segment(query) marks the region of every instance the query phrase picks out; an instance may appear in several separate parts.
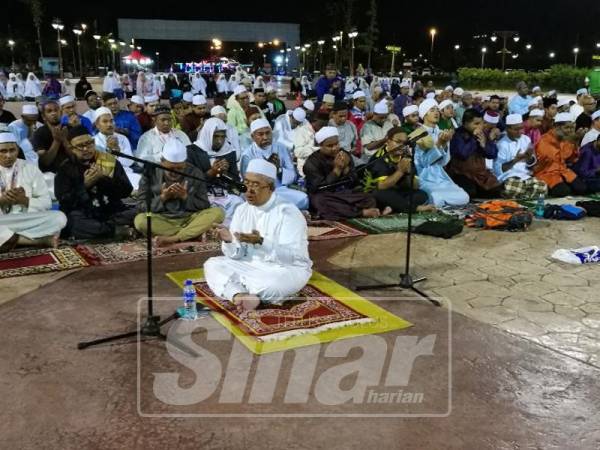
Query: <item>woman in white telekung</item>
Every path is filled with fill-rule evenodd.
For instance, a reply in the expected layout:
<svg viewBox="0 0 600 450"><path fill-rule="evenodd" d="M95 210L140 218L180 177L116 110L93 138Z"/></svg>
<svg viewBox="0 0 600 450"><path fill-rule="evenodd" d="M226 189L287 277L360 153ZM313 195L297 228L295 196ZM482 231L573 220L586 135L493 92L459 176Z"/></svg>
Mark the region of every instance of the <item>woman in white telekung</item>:
<svg viewBox="0 0 600 450"><path fill-rule="evenodd" d="M236 209L229 229L218 225L216 232L222 241L222 250L225 256L209 258L204 265L204 270L206 281L215 294L230 301L245 310L254 310L262 303L281 303L304 287L312 275L312 264L308 252L307 229L306 221L299 209L291 203L281 200L275 192L276 166L262 159L254 159L249 162L244 181L248 189L245 196L247 201Z"/></svg>

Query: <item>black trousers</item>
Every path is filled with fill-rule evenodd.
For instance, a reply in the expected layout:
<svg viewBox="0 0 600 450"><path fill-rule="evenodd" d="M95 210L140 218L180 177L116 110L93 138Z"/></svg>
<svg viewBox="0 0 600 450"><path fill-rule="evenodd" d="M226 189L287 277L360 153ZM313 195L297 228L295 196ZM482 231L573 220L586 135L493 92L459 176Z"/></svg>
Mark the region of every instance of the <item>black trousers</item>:
<svg viewBox="0 0 600 450"><path fill-rule="evenodd" d="M503 186L501 185L492 189L488 190L483 189L476 183L474 181L463 175L453 175L452 178L455 183L460 187L466 191L471 199L476 198L491 199L496 198L500 198L501 196Z"/></svg>
<svg viewBox="0 0 600 450"><path fill-rule="evenodd" d="M549 189L549 197L564 197L572 195L582 195L586 193L588 189L585 181L578 177L573 180L573 183L562 182Z"/></svg>
<svg viewBox="0 0 600 450"><path fill-rule="evenodd" d="M113 237L115 233L116 226L133 226L133 220L138 211L134 208L130 208L117 213L105 220L100 220L96 218L90 217L84 211L78 210L71 211L67 216L68 220L64 235L78 239L91 239Z"/></svg>
<svg viewBox="0 0 600 450"><path fill-rule="evenodd" d="M409 191L395 188L389 188L391 189L380 190L376 190L372 193L377 202L378 209L382 209L386 207L391 207L394 213L405 213L409 212ZM427 193L421 190L413 190L413 212L415 212L417 207L428 202L428 197Z"/></svg>

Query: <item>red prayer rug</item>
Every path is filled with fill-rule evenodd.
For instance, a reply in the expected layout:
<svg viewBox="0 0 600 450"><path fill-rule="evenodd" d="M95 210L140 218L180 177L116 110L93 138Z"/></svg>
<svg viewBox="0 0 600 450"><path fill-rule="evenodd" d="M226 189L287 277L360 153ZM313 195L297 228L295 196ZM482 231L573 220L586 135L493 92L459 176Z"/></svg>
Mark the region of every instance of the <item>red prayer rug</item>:
<svg viewBox="0 0 600 450"><path fill-rule="evenodd" d="M301 290L293 300L289 300L280 305L262 305L255 311L242 311L231 302L215 295L204 280L194 283L199 299L212 309L225 315L229 321L236 325L249 336L261 341L269 341L280 340L307 333L315 333L330 329L373 322L372 318L360 313L312 285L310 283Z"/></svg>
<svg viewBox="0 0 600 450"><path fill-rule="evenodd" d="M142 260L146 258L146 239L140 239L134 241L98 244L77 245L75 248L90 265L107 265ZM153 247L153 257L157 258L181 254L194 253L206 253L215 252L220 250L220 243L216 241L204 241L202 242L192 241L183 242L164 248Z"/></svg>
<svg viewBox="0 0 600 450"><path fill-rule="evenodd" d="M67 270L89 266L89 264L73 247L64 247L54 249L50 248L42 249L20 250L0 255L0 278L6 278L47 272Z"/></svg>
<svg viewBox="0 0 600 450"><path fill-rule="evenodd" d="M317 241L353 237L366 236L367 233L336 221L319 220L315 221L308 222L308 241Z"/></svg>

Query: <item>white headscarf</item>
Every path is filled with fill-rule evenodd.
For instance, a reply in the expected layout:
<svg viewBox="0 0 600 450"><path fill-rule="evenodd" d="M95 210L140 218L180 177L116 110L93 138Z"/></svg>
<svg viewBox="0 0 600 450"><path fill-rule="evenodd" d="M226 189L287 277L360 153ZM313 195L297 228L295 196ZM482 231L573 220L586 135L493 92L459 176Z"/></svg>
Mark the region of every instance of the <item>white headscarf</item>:
<svg viewBox="0 0 600 450"><path fill-rule="evenodd" d="M212 147L213 143L213 136L216 131L227 131L227 126L220 118L212 117L205 122L195 142L195 144L207 153L210 158L214 158L226 155L235 151L230 142L226 139L222 147L218 152L214 151Z"/></svg>
<svg viewBox="0 0 600 450"><path fill-rule="evenodd" d="M116 89L120 87L114 75L114 72L108 72L106 76L103 81L103 92L107 92L114 93L115 88Z"/></svg>
<svg viewBox="0 0 600 450"><path fill-rule="evenodd" d="M29 72L25 84L25 97L38 97L42 95L41 84L39 80L33 72Z"/></svg>

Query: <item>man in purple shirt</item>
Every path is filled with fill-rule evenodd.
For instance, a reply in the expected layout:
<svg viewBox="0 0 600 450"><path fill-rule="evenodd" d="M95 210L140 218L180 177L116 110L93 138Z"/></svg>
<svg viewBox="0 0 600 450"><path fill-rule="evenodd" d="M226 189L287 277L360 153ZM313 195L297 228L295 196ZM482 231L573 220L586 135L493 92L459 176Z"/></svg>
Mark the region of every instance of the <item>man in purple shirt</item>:
<svg viewBox="0 0 600 450"><path fill-rule="evenodd" d="M328 94L334 95L336 101L344 101L344 84L342 79L337 74L337 70L335 66L331 64L327 64L325 71L325 75L321 76L317 82L315 88L317 95L317 101L322 103L323 95Z"/></svg>
<svg viewBox="0 0 600 450"><path fill-rule="evenodd" d="M403 109L411 104L412 104L412 99L409 95L409 89L410 85L408 81L402 81L400 85L400 94L395 98L393 106L394 113L399 117L403 117Z"/></svg>
<svg viewBox="0 0 600 450"><path fill-rule="evenodd" d="M587 144L580 148L580 154L578 159L573 168L579 178L585 182L587 187L587 192L592 193L600 192L600 134L597 139Z"/></svg>

